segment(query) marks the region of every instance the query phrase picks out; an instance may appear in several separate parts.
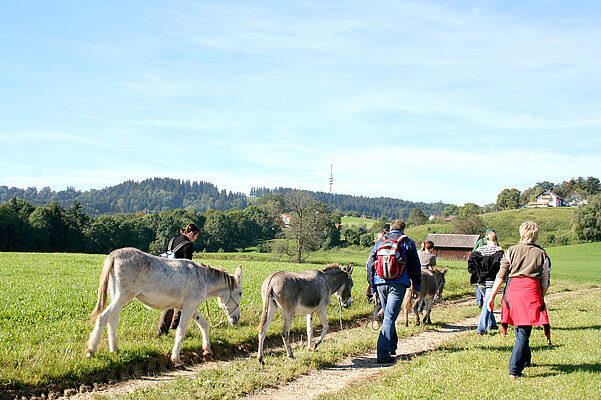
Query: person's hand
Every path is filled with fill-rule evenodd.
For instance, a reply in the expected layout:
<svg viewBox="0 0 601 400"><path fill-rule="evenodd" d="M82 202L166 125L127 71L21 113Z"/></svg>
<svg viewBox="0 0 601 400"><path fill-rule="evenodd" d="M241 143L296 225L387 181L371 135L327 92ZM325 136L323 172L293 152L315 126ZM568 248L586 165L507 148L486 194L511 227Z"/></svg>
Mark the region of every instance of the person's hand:
<svg viewBox="0 0 601 400"><path fill-rule="evenodd" d="M495 299L492 295L490 299L486 306L488 311L491 312L493 311L494 305L494 301Z"/></svg>
<svg viewBox="0 0 601 400"><path fill-rule="evenodd" d="M421 294L421 293L422 292L418 291L413 290L413 293L412 298L415 299L419 298Z"/></svg>

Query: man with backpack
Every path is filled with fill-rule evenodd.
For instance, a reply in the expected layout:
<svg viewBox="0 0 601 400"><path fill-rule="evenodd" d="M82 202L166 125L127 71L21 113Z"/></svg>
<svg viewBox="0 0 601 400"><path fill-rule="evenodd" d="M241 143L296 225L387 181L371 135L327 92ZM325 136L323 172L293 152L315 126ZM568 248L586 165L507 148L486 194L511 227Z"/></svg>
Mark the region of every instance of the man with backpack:
<svg viewBox="0 0 601 400"><path fill-rule="evenodd" d="M413 285L413 298L419 297L421 289L421 265L414 241L404 234L405 224L401 219L395 219L390 226L390 232L383 237L373 248L367 262L368 281L374 294L377 290L384 312L384 316L377 344L377 363L382 364L393 363L397 348L398 338L395 326L407 288Z"/></svg>

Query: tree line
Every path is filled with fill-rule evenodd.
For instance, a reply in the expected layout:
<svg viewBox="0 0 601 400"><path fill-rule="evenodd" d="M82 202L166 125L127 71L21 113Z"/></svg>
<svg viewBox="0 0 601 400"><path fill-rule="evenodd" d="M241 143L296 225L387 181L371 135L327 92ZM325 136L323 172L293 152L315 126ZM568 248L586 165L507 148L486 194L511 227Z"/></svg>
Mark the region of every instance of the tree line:
<svg viewBox="0 0 601 400"><path fill-rule="evenodd" d="M329 205L331 209L342 215L351 216L360 216L365 215L372 218L377 219L384 217L390 219L407 219L414 208L419 207L425 213L429 215L440 215L449 204L440 202L434 203L414 202L398 199L383 197L370 198L370 197L320 192L310 192L314 199ZM285 194L296 191L296 189L280 187L272 189L261 187L253 187L250 191L250 197L260 197L266 194Z"/></svg>
<svg viewBox="0 0 601 400"><path fill-rule="evenodd" d="M344 245L341 239L341 216L332 212L325 203L314 200L309 192L296 191L285 194L269 194L256 199L256 203L240 210L234 208L227 211L211 210L200 213L191 206L157 213L122 213L106 215L90 216L85 212L82 205L75 200L68 208L64 208L56 201L51 201L43 206L33 206L26 200L15 197L0 206L0 251L71 252L106 254L117 248L132 247L157 255L161 253L170 238L179 235L179 230L189 223L195 223L202 232L193 244L196 252L208 251L212 252L242 250L256 244L259 251L285 253L293 260L303 261L309 252L321 248L329 248ZM286 227L281 217L282 213L291 213L292 219ZM275 238L284 239L271 243L266 243Z"/></svg>
<svg viewBox="0 0 601 400"><path fill-rule="evenodd" d="M76 202L82 205L86 213L91 216L107 214L144 212L145 213L157 213L170 210L191 207L198 212L205 212L209 210L227 211L234 208L242 210L259 198L266 194L285 194L296 191L296 189L286 188L269 189L265 188L251 188L250 197L243 193L227 191L207 182L199 181L180 180L169 178L151 178L139 182L127 181L117 185L98 190L80 191L71 186L62 191L53 191L48 186L39 190L33 186L25 189L4 186L0 186L0 203L4 203L16 197L28 201L33 207L44 206L53 200L66 209ZM425 213L440 214L448 204L415 202L383 197L374 198L309 191L313 199L328 204L330 209L342 215L357 216L365 215L377 219L383 216L406 219L413 208L418 206Z"/></svg>
<svg viewBox="0 0 601 400"><path fill-rule="evenodd" d="M93 216L87 214L80 203L74 201L70 207L64 209L57 201L52 201L43 206L35 207L24 199L14 198L0 206L0 251L71 252L94 253L105 254L118 248L131 246L153 254L161 253L164 246L170 238L179 235L179 229L190 223L196 223L201 229L201 234L198 240L194 242L194 251L232 251L245 248L258 241L273 239L282 230L276 210L269 209L269 205L247 207L243 210L233 209L227 211L211 210L201 213L190 207L149 214L139 213L127 213Z"/></svg>
<svg viewBox="0 0 601 400"><path fill-rule="evenodd" d="M145 212L146 213L157 213L170 210L191 207L200 212L204 212L210 209L224 211L234 208L243 209L247 207L247 196L243 193L228 192L208 182L171 179L172 178L151 178L139 182L127 181L117 185L98 190L94 189L82 192L70 187L62 191L53 191L49 187L45 187L38 191L35 187L24 189L4 186L0 186L0 203L4 203L15 197L27 200L32 206L43 206L53 201L64 208L70 207L74 201L82 205L88 215L94 216L105 214Z"/></svg>

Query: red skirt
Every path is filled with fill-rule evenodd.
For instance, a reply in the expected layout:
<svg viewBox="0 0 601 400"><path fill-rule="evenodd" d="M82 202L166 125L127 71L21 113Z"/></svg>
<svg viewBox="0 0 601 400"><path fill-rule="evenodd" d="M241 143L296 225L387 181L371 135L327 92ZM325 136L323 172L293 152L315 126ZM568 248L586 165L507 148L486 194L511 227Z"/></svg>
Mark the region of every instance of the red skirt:
<svg viewBox="0 0 601 400"><path fill-rule="evenodd" d="M540 280L526 277L515 277L508 280L503 297L501 307L501 323L504 337L508 325L517 326L543 326L550 345L551 344L550 333L550 326L546 308L543 298L540 285Z"/></svg>

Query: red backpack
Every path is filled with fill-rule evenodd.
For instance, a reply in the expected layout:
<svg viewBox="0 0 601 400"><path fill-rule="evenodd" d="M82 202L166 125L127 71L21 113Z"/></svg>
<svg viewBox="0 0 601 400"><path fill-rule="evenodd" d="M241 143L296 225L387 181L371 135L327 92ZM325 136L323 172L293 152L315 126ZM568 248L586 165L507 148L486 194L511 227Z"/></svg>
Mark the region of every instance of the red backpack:
<svg viewBox="0 0 601 400"><path fill-rule="evenodd" d="M389 280L397 279L401 276L405 269L406 265L405 250L400 244L407 236L405 235L401 235L396 239L389 239L386 235L376 250L377 259L375 263L376 274L380 277Z"/></svg>

